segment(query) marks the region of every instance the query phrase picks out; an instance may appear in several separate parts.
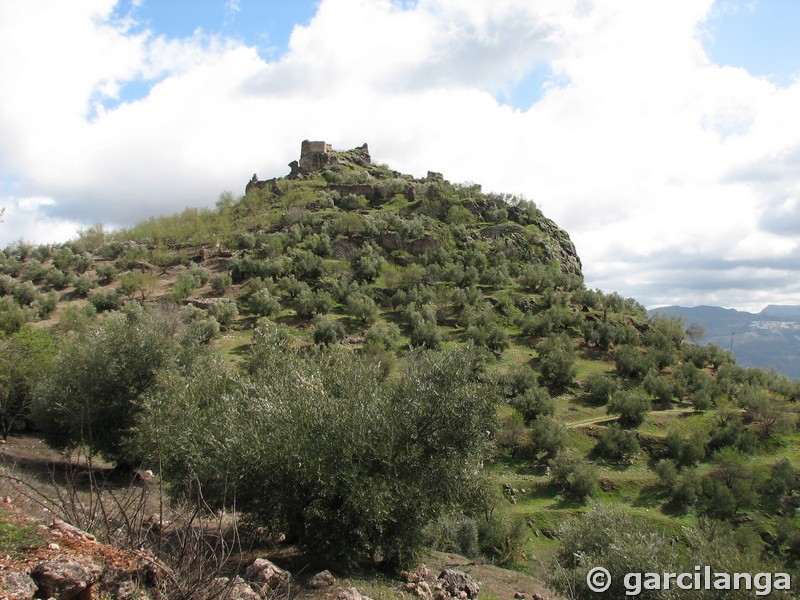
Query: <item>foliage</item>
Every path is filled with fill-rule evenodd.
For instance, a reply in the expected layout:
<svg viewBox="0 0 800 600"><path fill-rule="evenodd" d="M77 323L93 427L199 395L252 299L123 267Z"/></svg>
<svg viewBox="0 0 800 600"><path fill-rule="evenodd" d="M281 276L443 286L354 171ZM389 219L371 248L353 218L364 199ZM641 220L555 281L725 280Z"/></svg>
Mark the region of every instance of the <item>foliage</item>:
<svg viewBox="0 0 800 600"><path fill-rule="evenodd" d="M55 344L49 330L37 329L26 326L7 336L0 336L0 432L4 440L16 428L21 428L27 418L33 398L33 389L41 374L47 371L55 349Z"/></svg>
<svg viewBox="0 0 800 600"><path fill-rule="evenodd" d="M159 370L175 363L179 353L172 336L179 324L170 312L147 310L132 305L124 312L109 316L95 329L67 340L54 360L52 368L46 371L36 387L32 417L48 442L55 447L72 447L81 444L115 462L128 462L137 458L124 449L124 442L138 412L141 395L154 383Z"/></svg>
<svg viewBox="0 0 800 600"><path fill-rule="evenodd" d="M553 482L560 487L565 495L572 499L582 501L587 497L593 495L596 489L598 476L596 467L582 456L571 450L560 453L549 461Z"/></svg>
<svg viewBox="0 0 800 600"><path fill-rule="evenodd" d="M562 333L547 338L538 348L540 356L540 368L543 381L557 389L567 388L574 381L576 355L574 345L570 337Z"/></svg>
<svg viewBox="0 0 800 600"><path fill-rule="evenodd" d="M607 407L608 414L615 414L619 415L619 422L626 426L637 426L644 422L645 417L652 407L650 399L643 393L637 390L629 390L616 393L612 398Z"/></svg>
<svg viewBox="0 0 800 600"><path fill-rule="evenodd" d="M622 429L617 423L613 423L602 431L598 438L593 451L596 455L609 459L618 461L631 458L639 452L640 448L636 434L634 432Z"/></svg>
<svg viewBox="0 0 800 600"><path fill-rule="evenodd" d="M387 564L405 564L412 560L423 543L425 525L465 501L479 474L494 406L491 393L475 380L476 358L469 348L445 354L416 353L398 381L386 381L375 364L348 352L331 351L301 355L286 351L279 337L266 330L254 340L254 353L248 364L253 377L245 380L219 366L199 366L208 378L168 371L150 395L139 425L137 443L151 455L160 457L164 475L177 492L193 498L192 481L200 481L204 501L220 508L235 497L237 509L249 512L260 522L286 532L289 538L328 562L341 565L371 563L380 555Z"/></svg>

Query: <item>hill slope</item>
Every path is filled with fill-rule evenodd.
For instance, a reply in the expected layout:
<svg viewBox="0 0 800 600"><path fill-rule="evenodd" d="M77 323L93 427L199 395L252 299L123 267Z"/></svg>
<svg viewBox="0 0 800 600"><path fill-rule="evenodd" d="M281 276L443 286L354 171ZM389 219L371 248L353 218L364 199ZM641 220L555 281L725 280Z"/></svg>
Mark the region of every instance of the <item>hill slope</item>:
<svg viewBox="0 0 800 600"><path fill-rule="evenodd" d="M800 379L800 306L787 306L769 305L760 312L756 313L706 306L692 308L673 306L660 308L649 311L650 316L658 314L680 317L688 324L699 323L707 331L701 343L713 343L723 348L731 349L741 366L773 369L793 379Z"/></svg>
<svg viewBox="0 0 800 600"><path fill-rule="evenodd" d="M144 399L162 398L165 419L139 423L138 436L160 431L165 422L187 446L163 453L198 472L216 468L211 456L227 456L232 470L240 457L259 451L236 475L257 491L267 477L285 475L287 479L250 497L278 504L304 469L310 469L296 505L317 523L342 523L337 514L352 496L338 492L339 482L350 481L366 509L382 498L385 508L369 513L381 526L360 529L372 545L388 530L401 542L408 528L381 516L406 498L394 491L405 473L419 498L429 497L446 478L425 468L399 469L395 460L440 452L451 461L465 459L448 444L466 441L487 451L469 469L454 469L470 483L485 482L484 493L426 524L425 540L436 549L515 566L560 586L581 585L590 564L618 565L619 573L637 570L643 553L657 547L659 562L646 569L672 571L685 563L741 565L740 570L797 568L800 557L800 437L797 430L800 385L772 373L741 368L724 348L684 343L685 327L677 318L650 319L637 301L584 287L580 261L568 236L530 201L508 195L483 193L478 184L452 184L435 172L418 179L373 162L366 146L338 153L323 143L307 142L286 177L250 181L243 196L223 194L214 210L187 209L183 214L153 218L127 230L109 233L96 226L67 244L33 247L20 242L0 254L0 351L0 383L15 381L2 406L8 431L30 420L59 437L70 419L82 426L82 407L117 407L138 409ZM255 426L268 412L254 413L253 397L275 410L301 410L314 426L292 452L334 448L336 456L307 460L268 462L279 441L304 433L298 419L284 418L279 429ZM346 415L372 433L377 423L391 431L412 414L422 419L395 434L402 443L378 461L370 434L338 438L333 426L349 432ZM487 420L468 435L445 433L463 424L464 409L451 406L455 389L477 402L488 398ZM387 422L385 409L338 411L334 403L356 399L401 409ZM335 489L325 503L304 506L323 482ZM156 340L161 355L141 361L140 339ZM110 451L124 452L113 428L104 428ZM409 376L420 357L430 362L426 378ZM436 367L443 360L461 360L461 371ZM430 398L429 412L403 409ZM38 395L39 413L29 413L31 395ZM429 436L434 440L418 455L412 451ZM197 353L203 361L174 366ZM71 411L64 389L80 404ZM41 414L61 410L49 424ZM248 434L258 442L236 447ZM347 513L358 524L365 512Z"/></svg>

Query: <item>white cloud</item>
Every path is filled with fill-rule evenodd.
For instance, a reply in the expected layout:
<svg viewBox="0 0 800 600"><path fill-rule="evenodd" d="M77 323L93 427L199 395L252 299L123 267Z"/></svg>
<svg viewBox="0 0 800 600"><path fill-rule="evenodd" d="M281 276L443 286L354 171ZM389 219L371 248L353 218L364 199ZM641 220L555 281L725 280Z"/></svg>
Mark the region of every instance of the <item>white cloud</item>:
<svg viewBox="0 0 800 600"><path fill-rule="evenodd" d="M712 0L647 3L639 1L422 0L408 6L383 0L324 0L309 25L294 28L287 54L269 63L240 42L200 34L176 41L114 21L111 0L77 3L10 0L0 5L0 76L9 92L0 97L0 174L10 195L55 199L17 217L53 230L43 215L76 223L128 224L152 214L175 212L187 205L211 205L221 190L240 191L254 169L264 178L286 173L302 139L324 139L343 149L368 141L375 159L419 176L436 169L453 181L473 180L492 190L526 194L571 234L583 259L587 283L634 296L651 305L682 298L688 303L708 298L734 307L775 299L800 301L796 287L788 284L798 249L800 125L794 114L800 101L800 83L782 88L740 70L711 64L703 47ZM544 62L553 74L540 100L524 112L501 102L508 90ZM109 104L125 83L137 80L156 82L147 96L134 102ZM743 275L761 283L759 291L735 282ZM713 264L720 277L709 277L702 264Z"/></svg>

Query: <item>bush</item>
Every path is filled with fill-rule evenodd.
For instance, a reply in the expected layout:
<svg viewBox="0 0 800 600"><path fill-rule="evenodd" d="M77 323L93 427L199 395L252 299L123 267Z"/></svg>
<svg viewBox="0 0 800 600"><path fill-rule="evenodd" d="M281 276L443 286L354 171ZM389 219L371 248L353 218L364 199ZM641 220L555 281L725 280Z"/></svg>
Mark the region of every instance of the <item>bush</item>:
<svg viewBox="0 0 800 600"><path fill-rule="evenodd" d="M525 519L520 515L513 516L506 520L498 516L493 515L479 523L478 536L481 551L487 556L493 558L499 565L510 566L521 561L524 557L524 552L528 537L527 525Z"/></svg>
<svg viewBox="0 0 800 600"><path fill-rule="evenodd" d="M441 518L431 525L427 533L428 537L427 544L439 551L446 552L454 552L469 558L475 558L480 554L478 525L474 519L465 516L453 517L446 516Z"/></svg>
<svg viewBox="0 0 800 600"><path fill-rule="evenodd" d="M106 264L101 264L96 267L96 273L99 278L104 284L108 284L112 282L117 275L117 268L112 264L108 263Z"/></svg>
<svg viewBox="0 0 800 600"><path fill-rule="evenodd" d="M707 439L703 431L697 428L682 428L669 431L666 438L667 455L675 461L677 465L681 467L692 466L702 461L705 457L705 446Z"/></svg>
<svg viewBox="0 0 800 600"><path fill-rule="evenodd" d="M635 433L621 428L617 423L613 423L602 431L593 450L596 455L609 459L619 461L625 459L629 459L639 453L640 449L638 439Z"/></svg>
<svg viewBox="0 0 800 600"><path fill-rule="evenodd" d="M619 384L616 380L609 376L597 373L592 373L587 377L586 393L587 399L591 402L595 404L601 405L609 403L614 395L619 391Z"/></svg>
<svg viewBox="0 0 800 600"><path fill-rule="evenodd" d="M628 344L617 347L614 357L617 371L621 376L640 379L646 374L651 367L647 357L636 347Z"/></svg>
<svg viewBox="0 0 800 600"><path fill-rule="evenodd" d="M233 322L239 315L238 308L235 301L229 298L225 298L218 300L208 308L208 312L211 317L215 318L221 327L225 329L229 328Z"/></svg>
<svg viewBox="0 0 800 600"><path fill-rule="evenodd" d="M45 329L33 329L29 327L24 327L10 336L0 336L0 433L4 440L13 430L24 426L32 403L34 386L48 368L55 350L55 345L50 331Z"/></svg>
<svg viewBox="0 0 800 600"><path fill-rule="evenodd" d="M648 412L651 410L652 406L650 399L644 394L637 390L632 390L616 393L608 405L607 410L608 414L615 414L619 415L619 421L622 425L636 427L642 424Z"/></svg>
<svg viewBox="0 0 800 600"><path fill-rule="evenodd" d="M217 364L199 364L195 372L168 372L147 400L139 425L137 444L151 456L162 456L162 475L177 497L195 499L199 488L207 505L220 509L235 496L237 509L246 513L259 524L286 533L288 539L321 560L341 567L373 563L379 554L385 565L411 564L425 541L425 527L442 515L458 511L472 495L479 481L486 449L485 431L491 427L495 409L494 395L475 380L476 356L464 348L447 354L415 353L398 380L386 381L377 365L347 351L324 351L301 354L288 351L278 337L265 330L254 339L254 357L248 362L253 377L246 381Z"/></svg>
<svg viewBox="0 0 800 600"><path fill-rule="evenodd" d="M345 329L339 320L320 316L315 319L315 327L313 337L315 344L333 345L345 337Z"/></svg>
<svg viewBox="0 0 800 600"><path fill-rule="evenodd" d="M264 288L257 291L250 296L248 302L249 310L254 314L261 317L270 317L280 312L281 308L279 300L272 295L268 289Z"/></svg>
<svg viewBox="0 0 800 600"><path fill-rule="evenodd" d="M513 399L510 404L518 410L523 416L526 425L532 423L538 416L552 416L555 412L555 402L546 389L537 385L527 390L521 395Z"/></svg>
<svg viewBox="0 0 800 600"><path fill-rule="evenodd" d="M154 384L158 371L174 363L179 353L171 336L177 324L168 314L132 305L126 312L111 315L92 331L69 339L56 357L52 368L45 373L36 388L33 417L48 443L57 448L70 447L85 443L92 453L101 452L108 460L123 463L135 459L135 452L125 446L125 438L133 425L142 394Z"/></svg>
<svg viewBox="0 0 800 600"><path fill-rule="evenodd" d="M374 323L378 315L378 311L377 306L373 299L362 293L354 293L347 298L345 309L347 313L363 323L368 324Z"/></svg>
<svg viewBox="0 0 800 600"><path fill-rule="evenodd" d="M365 333L366 347L382 348L388 350L392 350L400 335L400 329L394 323L381 321L373 324Z"/></svg>
<svg viewBox="0 0 800 600"><path fill-rule="evenodd" d="M97 289L92 292L89 297L89 300L94 307L100 312L119 309L121 299L116 289Z"/></svg>
<svg viewBox="0 0 800 600"><path fill-rule="evenodd" d="M556 457L566 445L566 428L550 416L539 416L531 423L530 440L529 446L535 460L541 464Z"/></svg>
<svg viewBox="0 0 800 600"><path fill-rule="evenodd" d="M565 334L558 334L549 338L539 346L541 376L545 382L558 389L566 388L571 384L575 376L576 370L575 366L576 358L574 345L570 337Z"/></svg>
<svg viewBox="0 0 800 600"><path fill-rule="evenodd" d="M587 497L593 495L596 490L598 476L596 467L574 451L561 453L549 461L553 482L560 487L565 496L575 500L582 501Z"/></svg>
<svg viewBox="0 0 800 600"><path fill-rule="evenodd" d="M227 274L217 274L213 275L210 279L210 284L211 288L214 293L219 295L223 294L226 290L230 288L232 284L232 279L230 275L226 273Z"/></svg>

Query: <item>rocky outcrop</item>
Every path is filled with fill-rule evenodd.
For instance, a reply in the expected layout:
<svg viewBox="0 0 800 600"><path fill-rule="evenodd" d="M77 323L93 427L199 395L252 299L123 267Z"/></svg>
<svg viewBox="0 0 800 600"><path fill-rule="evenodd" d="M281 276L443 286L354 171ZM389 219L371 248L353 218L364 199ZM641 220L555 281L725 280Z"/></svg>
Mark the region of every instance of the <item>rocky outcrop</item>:
<svg viewBox="0 0 800 600"><path fill-rule="evenodd" d="M423 600L473 600L478 597L480 590L478 583L468 574L454 569L446 569L441 572L438 578L432 580L430 573L424 564L414 572L403 572L399 575L405 583L402 587L403 591L410 593Z"/></svg>
<svg viewBox="0 0 800 600"><path fill-rule="evenodd" d="M93 587L99 580L104 569L89 559L70 558L61 560L52 560L41 563L34 568L30 575L38 587L40 594L47 598L55 598L59 600L91 600Z"/></svg>
<svg viewBox="0 0 800 600"><path fill-rule="evenodd" d="M5 596L0 596L9 600L29 600L33 598L38 589L38 587L28 573L16 570L0 572L0 588Z"/></svg>

